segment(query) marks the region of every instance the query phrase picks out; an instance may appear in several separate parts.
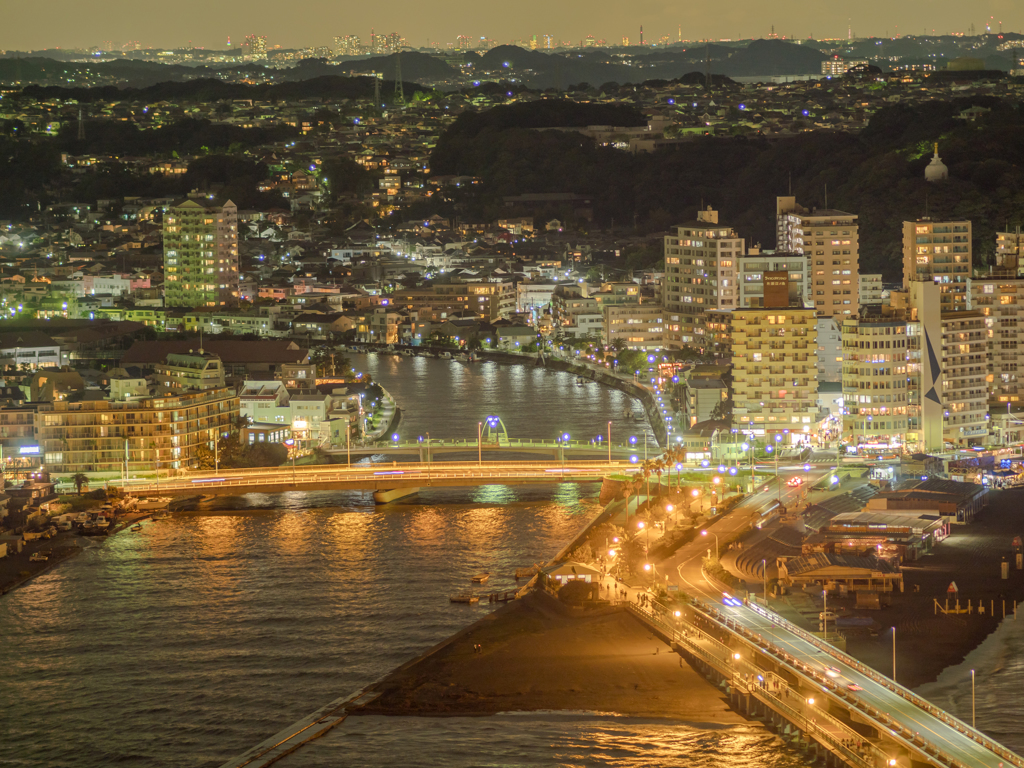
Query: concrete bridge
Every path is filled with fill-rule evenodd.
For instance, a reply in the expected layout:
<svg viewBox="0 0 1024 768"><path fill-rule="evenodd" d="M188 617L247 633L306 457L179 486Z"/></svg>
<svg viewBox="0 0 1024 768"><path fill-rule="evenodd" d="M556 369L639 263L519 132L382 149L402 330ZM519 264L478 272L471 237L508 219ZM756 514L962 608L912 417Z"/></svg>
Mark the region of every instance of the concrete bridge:
<svg viewBox="0 0 1024 768"><path fill-rule="evenodd" d="M431 462L438 456L461 454L477 454L481 459L484 454L515 454L551 457L558 461L572 457L612 461L637 456L640 461L644 458L645 448L642 438L636 443L612 445L595 441L587 442L575 440L553 441L508 438L499 441L455 440L402 440L386 442L382 441L369 445L335 446L326 450L327 454L340 458L350 456L354 459L375 455L415 457L422 463ZM660 454L661 450L652 440L647 447L647 454L652 457Z"/></svg>
<svg viewBox="0 0 1024 768"><path fill-rule="evenodd" d="M373 491L375 500L382 503L413 494L421 487L451 487L489 485L514 485L599 482L608 474L627 472L634 465L630 462L584 461L559 462L474 462L363 464L350 466L322 465L198 472L160 482L130 483L124 489L138 498L190 495L242 495L250 493L274 494L297 491L354 490Z"/></svg>
<svg viewBox="0 0 1024 768"><path fill-rule="evenodd" d="M711 587L700 590L705 600L695 598L682 610L672 611L656 603L649 609L630 604L630 610L668 640L699 669L724 687L734 708L764 721L828 766L848 765L858 768L1024 768L1024 758L887 677L754 602L736 599Z"/></svg>

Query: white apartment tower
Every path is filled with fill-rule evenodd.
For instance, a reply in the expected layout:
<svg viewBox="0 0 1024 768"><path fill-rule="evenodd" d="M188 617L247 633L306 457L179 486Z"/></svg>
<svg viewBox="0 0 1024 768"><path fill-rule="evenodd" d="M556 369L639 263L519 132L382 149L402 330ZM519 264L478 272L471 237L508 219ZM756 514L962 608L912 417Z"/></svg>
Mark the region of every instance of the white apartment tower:
<svg viewBox="0 0 1024 768"><path fill-rule="evenodd" d="M972 273L972 248L971 221L936 221L926 218L915 221L904 221L903 226L903 261L904 289L916 281L930 281L939 285L942 312L965 310L968 304L968 281Z"/></svg>
<svg viewBox="0 0 1024 768"><path fill-rule="evenodd" d="M732 228L719 224L717 212L709 207L698 213L696 221L677 225L675 234L666 236L664 245L665 261L665 276L663 292L663 305L666 311L665 347L678 349L687 346L708 348L704 322L706 311L737 308L739 295L737 286L738 262L744 252L744 242Z"/></svg>

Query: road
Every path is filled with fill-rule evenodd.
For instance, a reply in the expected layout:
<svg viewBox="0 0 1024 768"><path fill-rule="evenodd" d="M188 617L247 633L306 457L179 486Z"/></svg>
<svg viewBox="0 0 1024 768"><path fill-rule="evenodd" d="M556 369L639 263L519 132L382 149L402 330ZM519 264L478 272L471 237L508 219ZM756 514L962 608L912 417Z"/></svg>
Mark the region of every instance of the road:
<svg viewBox="0 0 1024 768"><path fill-rule="evenodd" d="M895 740L909 743L919 736L947 756L946 764L975 768L998 768L1011 765L1024 766L1024 760L877 672L777 616L755 605L728 606L723 604L723 593L704 578L700 562L711 541L703 537L684 548L661 567L674 568L680 577L681 589L716 609L739 630L744 630L773 644L807 680L842 703L872 714ZM722 538L744 529L776 499L776 488L757 492L729 515L708 529ZM785 489L783 503L799 493L799 489ZM837 677L826 674L828 666L837 670ZM851 691L846 687L852 683L863 690Z"/></svg>

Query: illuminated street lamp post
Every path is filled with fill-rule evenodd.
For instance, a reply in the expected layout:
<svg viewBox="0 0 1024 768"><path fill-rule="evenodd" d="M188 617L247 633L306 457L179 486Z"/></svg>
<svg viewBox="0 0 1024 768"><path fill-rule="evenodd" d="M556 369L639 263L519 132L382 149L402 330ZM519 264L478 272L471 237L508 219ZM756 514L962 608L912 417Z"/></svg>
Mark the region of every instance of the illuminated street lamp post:
<svg viewBox="0 0 1024 768"><path fill-rule="evenodd" d="M295 482L295 451L296 441L290 438L286 440L285 439L284 444L288 447L291 454L292 462L292 477L293 485Z"/></svg>
<svg viewBox="0 0 1024 768"><path fill-rule="evenodd" d="M779 458L780 448L779 444L783 439L781 434L776 434L775 437L776 446L775 448L776 480L778 491L778 500L781 505L781 480L779 476Z"/></svg>
<svg viewBox="0 0 1024 768"><path fill-rule="evenodd" d="M612 452L611 429L611 421L607 421L607 434L608 456L608 461L610 465L612 458Z"/></svg>
<svg viewBox="0 0 1024 768"><path fill-rule="evenodd" d="M478 465L482 465L482 422L478 422Z"/></svg>
<svg viewBox="0 0 1024 768"><path fill-rule="evenodd" d="M715 553L716 561L719 560L719 540L717 534L712 532L711 535L715 537L716 544ZM702 530L701 533L702 536L707 536L710 531Z"/></svg>
<svg viewBox="0 0 1024 768"><path fill-rule="evenodd" d="M895 625L892 629L892 678L895 683L896 681L896 629Z"/></svg>
<svg viewBox="0 0 1024 768"><path fill-rule="evenodd" d="M976 721L975 714L976 716L975 703L975 670L971 668L971 676L972 698L972 728L976 728Z"/></svg>

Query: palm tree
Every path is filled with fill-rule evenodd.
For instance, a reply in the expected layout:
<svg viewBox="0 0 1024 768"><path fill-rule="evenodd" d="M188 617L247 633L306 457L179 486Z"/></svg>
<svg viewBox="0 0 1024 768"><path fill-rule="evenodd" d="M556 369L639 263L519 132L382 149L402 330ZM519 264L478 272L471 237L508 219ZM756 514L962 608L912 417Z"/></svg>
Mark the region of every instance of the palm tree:
<svg viewBox="0 0 1024 768"><path fill-rule="evenodd" d="M661 492L661 477L663 473L666 469L666 464L664 460L660 459L655 460L653 470L657 476L658 480L658 487L659 495Z"/></svg>
<svg viewBox="0 0 1024 768"><path fill-rule="evenodd" d="M655 467L655 461L648 459L641 464L641 475L646 482L646 486L648 501L649 502L651 494L650 493L650 488L649 479Z"/></svg>
<svg viewBox="0 0 1024 768"><path fill-rule="evenodd" d="M628 506L630 497L634 491L634 484L632 480L628 480L622 483L620 492L625 501L626 521L628 525L628 517L629 511Z"/></svg>
<svg viewBox="0 0 1024 768"><path fill-rule="evenodd" d="M89 477L81 472L77 473L71 478L76 488L78 495L82 495L82 487L88 485L89 481Z"/></svg>

